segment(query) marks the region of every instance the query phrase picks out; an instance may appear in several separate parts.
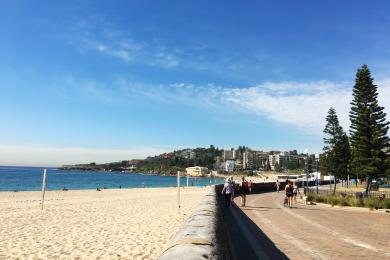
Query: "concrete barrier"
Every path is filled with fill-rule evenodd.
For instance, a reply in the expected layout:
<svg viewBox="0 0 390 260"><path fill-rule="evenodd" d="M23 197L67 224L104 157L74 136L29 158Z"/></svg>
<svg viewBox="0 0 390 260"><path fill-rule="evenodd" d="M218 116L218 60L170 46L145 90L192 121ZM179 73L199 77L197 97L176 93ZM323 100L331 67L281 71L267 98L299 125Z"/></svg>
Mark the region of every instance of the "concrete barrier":
<svg viewBox="0 0 390 260"><path fill-rule="evenodd" d="M224 184L220 184L212 187L206 196L203 198L198 207L183 227L173 238L169 247L160 255L159 260L184 259L232 259L231 252L232 245L222 216L223 214L217 198L220 194ZM275 182L271 183L254 183L252 189L252 193L259 193L275 191ZM281 183L280 190L284 188L285 183ZM235 186L237 196L238 194L238 185ZM310 187L315 183L309 183ZM232 225L237 227L237 224Z"/></svg>
<svg viewBox="0 0 390 260"><path fill-rule="evenodd" d="M229 259L227 245L224 241L224 231L220 229L225 225L221 225L221 216L218 207L214 186L209 193L203 198L198 207L180 231L174 237L170 246L160 255L159 260L184 259Z"/></svg>

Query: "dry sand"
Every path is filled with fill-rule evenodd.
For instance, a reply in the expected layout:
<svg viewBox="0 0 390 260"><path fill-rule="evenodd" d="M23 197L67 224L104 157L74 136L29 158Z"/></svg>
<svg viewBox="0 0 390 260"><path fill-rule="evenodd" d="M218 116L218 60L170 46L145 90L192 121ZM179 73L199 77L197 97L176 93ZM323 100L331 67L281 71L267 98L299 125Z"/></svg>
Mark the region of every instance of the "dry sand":
<svg viewBox="0 0 390 260"><path fill-rule="evenodd" d="M93 190L63 191L52 191L46 192L44 210L40 209L41 192L36 192L0 193L0 259L73 259L77 258L86 259L156 259L169 244L171 237L176 234L198 204L209 188L189 188L181 189L181 196L182 206L180 216L177 209L177 188L146 188L144 189L121 189L97 191Z"/></svg>

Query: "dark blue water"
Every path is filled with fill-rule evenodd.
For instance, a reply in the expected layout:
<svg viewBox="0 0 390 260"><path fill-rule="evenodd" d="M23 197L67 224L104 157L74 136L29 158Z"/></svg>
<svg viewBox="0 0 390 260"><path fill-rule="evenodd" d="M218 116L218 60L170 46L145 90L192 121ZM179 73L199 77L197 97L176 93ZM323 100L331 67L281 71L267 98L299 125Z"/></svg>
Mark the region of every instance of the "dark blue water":
<svg viewBox="0 0 390 260"><path fill-rule="evenodd" d="M177 180L175 176L161 176L147 175L136 173L111 173L103 172L81 171L70 171L58 170L54 168L47 168L47 175L46 186L47 190L76 189L96 189L97 187L116 188L120 187L125 188L150 187L169 187L176 186ZM0 166L0 191L37 191L42 189L43 168L33 167L14 167ZM223 183L224 179L196 178L189 178L189 186L205 186L216 183ZM186 177L181 177L181 186L186 186Z"/></svg>

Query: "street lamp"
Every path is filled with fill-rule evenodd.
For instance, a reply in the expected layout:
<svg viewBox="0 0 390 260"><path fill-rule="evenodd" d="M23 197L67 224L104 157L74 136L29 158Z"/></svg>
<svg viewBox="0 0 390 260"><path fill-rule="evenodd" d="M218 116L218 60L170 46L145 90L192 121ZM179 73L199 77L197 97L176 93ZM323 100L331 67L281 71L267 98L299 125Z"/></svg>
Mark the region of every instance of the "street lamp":
<svg viewBox="0 0 390 260"><path fill-rule="evenodd" d="M315 154L316 168L316 193L318 194L319 189L318 184L319 186L318 172L318 168L319 154Z"/></svg>
<svg viewBox="0 0 390 260"><path fill-rule="evenodd" d="M305 149L304 153L306 154L305 166L307 167L305 168L306 174L306 185L305 194L309 193L308 192L308 185L309 187L308 178L308 149Z"/></svg>

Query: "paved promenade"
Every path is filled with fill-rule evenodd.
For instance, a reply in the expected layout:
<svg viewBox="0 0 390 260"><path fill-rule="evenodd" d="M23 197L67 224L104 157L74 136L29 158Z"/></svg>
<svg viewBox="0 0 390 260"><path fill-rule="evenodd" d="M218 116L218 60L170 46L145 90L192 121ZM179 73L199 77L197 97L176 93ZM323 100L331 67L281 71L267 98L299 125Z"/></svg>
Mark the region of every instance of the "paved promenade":
<svg viewBox="0 0 390 260"><path fill-rule="evenodd" d="M312 205L295 204L292 209L283 206L284 192L274 193L269 193L253 195L247 195L247 207L240 207L243 211L272 242L277 249L290 259L390 259L390 213L375 213L362 210L356 210L336 208L330 208ZM237 205L241 205L240 197L236 197L235 201Z"/></svg>

